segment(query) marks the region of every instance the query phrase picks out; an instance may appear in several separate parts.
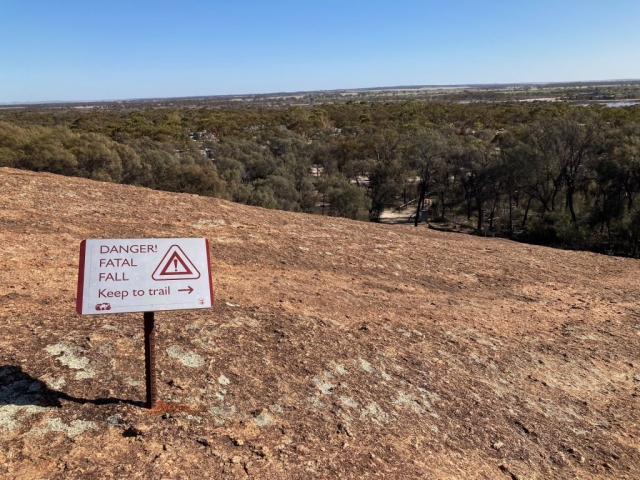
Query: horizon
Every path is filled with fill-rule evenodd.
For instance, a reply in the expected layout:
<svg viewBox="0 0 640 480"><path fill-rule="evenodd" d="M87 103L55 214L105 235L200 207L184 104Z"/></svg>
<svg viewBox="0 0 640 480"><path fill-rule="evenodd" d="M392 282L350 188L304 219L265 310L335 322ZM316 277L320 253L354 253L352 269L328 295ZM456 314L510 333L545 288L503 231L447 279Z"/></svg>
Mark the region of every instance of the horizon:
<svg viewBox="0 0 640 480"><path fill-rule="evenodd" d="M67 1L54 5L41 0L28 3L0 5L0 15L10 21L0 34L3 44L13 46L0 52L0 105L248 95L385 88L365 85L452 86L594 82L640 78L640 32L634 24L640 16L640 3L622 0L613 5L590 1L566 0L560 5L549 0L521 2L506 9L495 0L479 4L466 0L452 4L440 1L405 0L390 6L387 2L355 0L346 4L334 0L304 3L282 0L267 5L256 0L245 0L231 4L198 0L183 2L116 1L85 4Z"/></svg>
<svg viewBox="0 0 640 480"><path fill-rule="evenodd" d="M512 86L558 86L570 84L583 84L587 86L606 83L640 83L640 78L622 78L620 79L570 80L551 82L523 82L509 83L445 84L404 85L336 88L332 89L304 90L235 93L223 94L197 94L185 96L145 97L88 99L68 100L42 100L23 102L0 102L0 106L4 107L11 106L77 103L97 103L120 102L150 101L155 100L206 98L242 97L320 93L325 93L349 91L362 91L416 89L431 88L435 89L442 88L498 88Z"/></svg>

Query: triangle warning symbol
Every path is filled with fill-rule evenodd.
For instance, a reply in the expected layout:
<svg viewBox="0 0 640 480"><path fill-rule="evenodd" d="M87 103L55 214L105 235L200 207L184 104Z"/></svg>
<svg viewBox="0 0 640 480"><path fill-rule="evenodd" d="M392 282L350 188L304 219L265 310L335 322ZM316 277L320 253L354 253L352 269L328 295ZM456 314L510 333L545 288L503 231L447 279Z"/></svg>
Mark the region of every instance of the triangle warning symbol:
<svg viewBox="0 0 640 480"><path fill-rule="evenodd" d="M177 245L172 245L165 254L152 275L152 279L157 281L172 280L178 280L197 279L200 277L200 273L181 248Z"/></svg>

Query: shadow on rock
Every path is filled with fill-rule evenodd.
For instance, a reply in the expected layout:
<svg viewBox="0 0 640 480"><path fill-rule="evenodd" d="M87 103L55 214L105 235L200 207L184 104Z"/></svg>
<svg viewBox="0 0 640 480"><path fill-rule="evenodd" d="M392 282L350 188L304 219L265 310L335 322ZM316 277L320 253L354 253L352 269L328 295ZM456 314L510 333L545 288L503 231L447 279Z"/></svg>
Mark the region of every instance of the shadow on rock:
<svg viewBox="0 0 640 480"><path fill-rule="evenodd" d="M114 404L123 403L143 407L143 402L122 399L110 397L106 398L87 399L75 397L63 392L51 389L42 381L32 377L28 374L22 371L21 367L10 365L4 365L0 367L0 406L5 405L27 406L62 407L61 400L65 400L81 404L89 403L97 405Z"/></svg>

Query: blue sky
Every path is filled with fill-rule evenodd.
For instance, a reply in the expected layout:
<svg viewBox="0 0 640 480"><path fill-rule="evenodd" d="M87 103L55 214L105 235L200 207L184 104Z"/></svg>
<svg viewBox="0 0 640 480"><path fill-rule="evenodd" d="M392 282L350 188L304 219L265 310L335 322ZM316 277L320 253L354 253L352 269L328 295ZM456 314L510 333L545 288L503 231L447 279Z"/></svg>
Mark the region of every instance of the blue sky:
<svg viewBox="0 0 640 480"><path fill-rule="evenodd" d="M0 0L0 103L13 102L114 99L250 93L407 85L530 82L640 78L640 0L615 0L409 1L346 0L250 1L245 0L209 1Z"/></svg>

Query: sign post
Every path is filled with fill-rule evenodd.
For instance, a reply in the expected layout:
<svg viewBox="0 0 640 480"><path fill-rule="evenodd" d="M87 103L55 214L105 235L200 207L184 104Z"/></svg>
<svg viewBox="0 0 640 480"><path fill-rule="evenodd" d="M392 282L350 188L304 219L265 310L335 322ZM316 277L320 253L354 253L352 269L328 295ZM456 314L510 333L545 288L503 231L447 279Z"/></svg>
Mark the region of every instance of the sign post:
<svg viewBox="0 0 640 480"><path fill-rule="evenodd" d="M146 387L146 407L151 409L155 407L157 399L155 364L155 349L154 312L144 312L144 326L145 348L145 365Z"/></svg>
<svg viewBox="0 0 640 480"><path fill-rule="evenodd" d="M170 310L210 308L214 301L208 242L205 238L159 238L155 239L93 239L81 242L76 310L79 315L90 315L131 312L144 312L146 396L146 408L154 408L157 399L155 361L155 311Z"/></svg>

